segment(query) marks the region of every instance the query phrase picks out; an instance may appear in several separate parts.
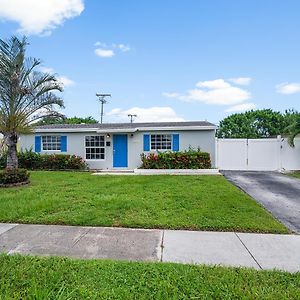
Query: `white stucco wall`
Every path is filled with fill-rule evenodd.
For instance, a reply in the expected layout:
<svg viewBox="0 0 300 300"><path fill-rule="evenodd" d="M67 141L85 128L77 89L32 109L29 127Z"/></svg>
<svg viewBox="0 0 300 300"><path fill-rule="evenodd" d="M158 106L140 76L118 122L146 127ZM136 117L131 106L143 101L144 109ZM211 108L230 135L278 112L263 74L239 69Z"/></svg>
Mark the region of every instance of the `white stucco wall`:
<svg viewBox="0 0 300 300"><path fill-rule="evenodd" d="M128 169L133 169L138 167L141 165L140 154L143 153L143 134L175 134L179 134L179 151L187 150L189 147L196 148L200 147L202 151L210 152L213 167L215 164L215 130L191 130L189 131L156 131L128 133ZM67 152L63 152L66 154L74 154L85 158L85 149L84 144L85 136L90 135L98 135L94 132L86 132L82 133L52 133L48 135L67 135ZM95 169L113 169L113 133L107 132L105 135L105 141L110 141L111 145L105 149L105 160L87 161L90 168ZM34 150L35 135L46 135L45 133L38 134L22 135L20 138L21 149ZM62 153L59 151L43 151L41 153L47 154L58 153ZM107 134L111 134L109 138L107 138ZM127 134L125 133L117 133L120 134ZM146 153L152 152L150 151Z"/></svg>

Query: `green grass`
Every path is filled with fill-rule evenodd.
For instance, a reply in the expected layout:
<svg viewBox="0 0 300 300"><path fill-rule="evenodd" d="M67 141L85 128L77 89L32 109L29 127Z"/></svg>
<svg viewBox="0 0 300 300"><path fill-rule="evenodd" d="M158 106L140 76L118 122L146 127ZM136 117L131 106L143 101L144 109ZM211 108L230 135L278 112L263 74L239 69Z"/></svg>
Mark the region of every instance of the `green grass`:
<svg viewBox="0 0 300 300"><path fill-rule="evenodd" d="M287 174L293 177L298 178L300 179L300 172L291 172L293 173L289 173Z"/></svg>
<svg viewBox="0 0 300 300"><path fill-rule="evenodd" d="M144 263L91 260L74 260L54 257L46 258L14 256L0 255L0 299L140 299L263 299L299 299L300 291L300 273L293 274L276 271L256 271L252 269L245 269L218 267L158 263Z"/></svg>
<svg viewBox="0 0 300 300"><path fill-rule="evenodd" d="M269 232L288 233L287 229L252 199L228 182L221 176L97 176L93 176L89 173L81 172L32 172L30 186L16 188L2 189L0 195L0 222L9 222L105 226L115 226L145 228L161 228L203 230L232 230L250 232Z"/></svg>

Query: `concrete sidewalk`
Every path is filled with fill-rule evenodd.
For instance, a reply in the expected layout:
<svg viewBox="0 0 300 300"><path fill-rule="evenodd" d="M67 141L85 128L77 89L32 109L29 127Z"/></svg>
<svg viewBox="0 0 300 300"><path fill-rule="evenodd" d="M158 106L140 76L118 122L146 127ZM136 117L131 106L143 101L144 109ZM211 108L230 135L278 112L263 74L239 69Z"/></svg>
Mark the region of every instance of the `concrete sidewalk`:
<svg viewBox="0 0 300 300"><path fill-rule="evenodd" d="M62 226L50 225L30 225L0 224L0 252L12 254L17 253L31 255L48 255L67 256L81 258L117 259L135 261L155 261L183 263L211 264L215 265L251 267L257 269L278 269L293 272L300 271L300 235L283 235L225 232L208 232L134 229L93 227Z"/></svg>

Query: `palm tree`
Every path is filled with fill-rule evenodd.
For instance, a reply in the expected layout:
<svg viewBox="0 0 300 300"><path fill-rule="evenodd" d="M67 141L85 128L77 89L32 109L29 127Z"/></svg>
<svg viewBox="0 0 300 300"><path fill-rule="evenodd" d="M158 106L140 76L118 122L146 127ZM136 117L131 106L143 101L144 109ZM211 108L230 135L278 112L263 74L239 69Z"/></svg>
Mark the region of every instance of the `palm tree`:
<svg viewBox="0 0 300 300"><path fill-rule="evenodd" d="M7 150L7 168L12 168L14 169L18 167L17 152L17 143L19 135L23 133L28 133L32 131L32 125L36 121L45 117L62 115L55 110L55 108L63 107L63 100L56 95L54 91L62 91L62 86L57 80L54 75L43 73L38 71L38 67L41 63L39 59L25 57L26 47L28 45L26 37L19 39L14 36L6 41L0 39L0 131L3 135Z"/></svg>
<svg viewBox="0 0 300 300"><path fill-rule="evenodd" d="M294 141L296 137L296 136L300 134L300 115L298 114L296 114L292 120L291 124L286 128L286 131L288 135L288 142L291 147L293 147L295 146Z"/></svg>

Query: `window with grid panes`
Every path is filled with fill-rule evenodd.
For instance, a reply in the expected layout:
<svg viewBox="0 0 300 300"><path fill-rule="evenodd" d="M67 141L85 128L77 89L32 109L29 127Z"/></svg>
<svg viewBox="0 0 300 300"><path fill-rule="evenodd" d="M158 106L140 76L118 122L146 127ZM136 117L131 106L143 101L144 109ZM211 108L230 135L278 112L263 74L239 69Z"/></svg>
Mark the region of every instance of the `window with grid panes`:
<svg viewBox="0 0 300 300"><path fill-rule="evenodd" d="M101 160L105 159L105 139L104 135L97 135L95 136L86 136L85 139L85 158L88 160Z"/></svg>
<svg viewBox="0 0 300 300"><path fill-rule="evenodd" d="M55 136L42 136L42 150L45 151L60 151L61 149L61 136L57 136L53 135Z"/></svg>
<svg viewBox="0 0 300 300"><path fill-rule="evenodd" d="M172 148L172 138L171 134L151 134L151 150L171 150Z"/></svg>

